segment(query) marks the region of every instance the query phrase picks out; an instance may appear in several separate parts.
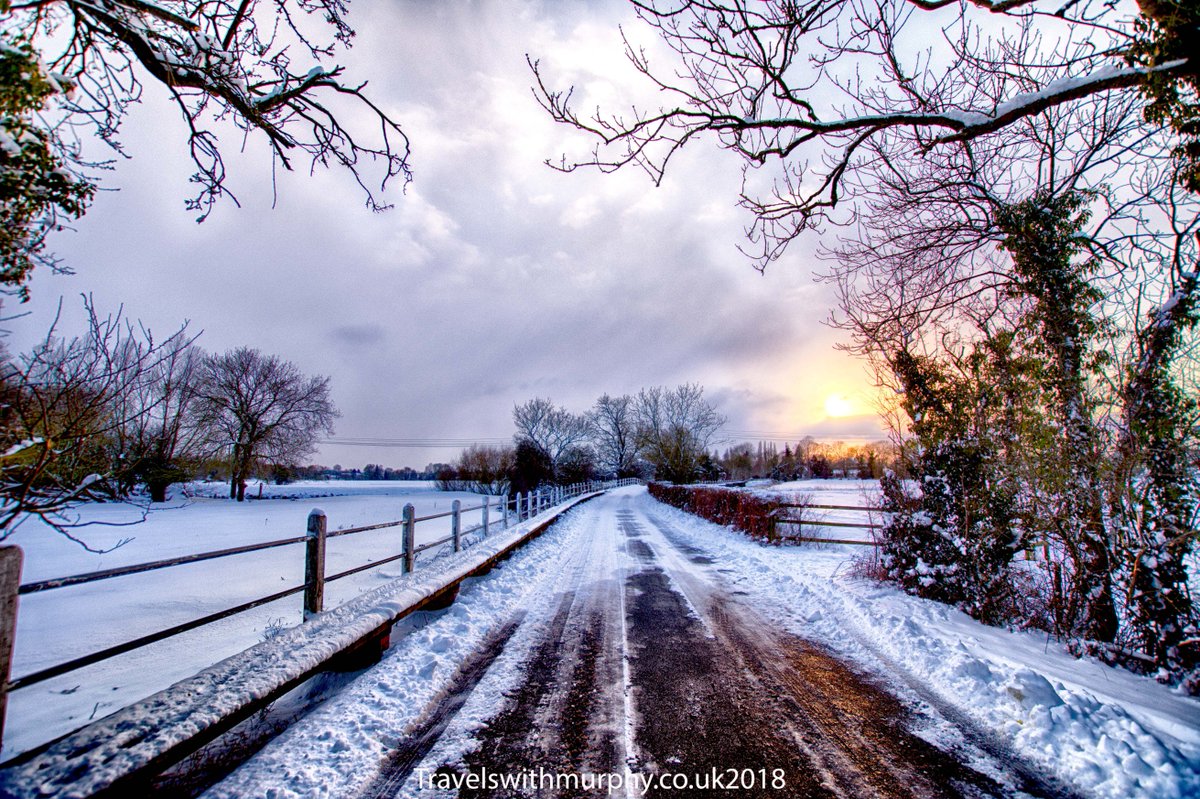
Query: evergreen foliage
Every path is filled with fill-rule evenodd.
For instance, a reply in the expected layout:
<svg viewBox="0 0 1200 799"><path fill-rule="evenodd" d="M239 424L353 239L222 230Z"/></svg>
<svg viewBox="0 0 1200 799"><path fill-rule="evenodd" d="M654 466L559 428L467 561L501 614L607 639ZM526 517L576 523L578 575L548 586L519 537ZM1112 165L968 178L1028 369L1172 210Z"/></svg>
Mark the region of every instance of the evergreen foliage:
<svg viewBox="0 0 1200 799"><path fill-rule="evenodd" d="M29 44L0 35L0 284L27 300L28 294L25 284L28 273L38 264L54 265L54 260L44 253L45 239L50 232L61 228L64 219L77 219L83 214L96 189L92 184L71 174L45 128L37 123L36 116L50 99L63 91L62 83L47 73Z"/></svg>

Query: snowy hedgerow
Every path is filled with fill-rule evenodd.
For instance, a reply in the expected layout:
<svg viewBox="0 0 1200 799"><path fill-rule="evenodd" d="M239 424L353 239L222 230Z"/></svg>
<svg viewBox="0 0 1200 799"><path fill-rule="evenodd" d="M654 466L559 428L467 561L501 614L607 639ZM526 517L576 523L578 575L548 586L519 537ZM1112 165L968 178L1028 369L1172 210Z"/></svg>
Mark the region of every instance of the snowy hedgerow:
<svg viewBox="0 0 1200 799"><path fill-rule="evenodd" d="M720 525L733 527L754 537L773 541L772 513L780 507L779 503L750 492L712 486L679 486L651 481L648 492L656 499Z"/></svg>

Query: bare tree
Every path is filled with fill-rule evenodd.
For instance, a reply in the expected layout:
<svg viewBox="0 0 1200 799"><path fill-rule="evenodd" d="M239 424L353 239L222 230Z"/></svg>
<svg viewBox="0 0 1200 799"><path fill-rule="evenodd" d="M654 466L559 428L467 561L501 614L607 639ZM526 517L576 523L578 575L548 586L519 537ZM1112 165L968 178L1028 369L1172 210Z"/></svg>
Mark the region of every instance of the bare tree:
<svg viewBox="0 0 1200 799"><path fill-rule="evenodd" d="M586 441L590 432L587 417L574 414L564 408L554 405L550 399L534 398L514 407L513 418L517 433L513 436L518 443L522 440L528 441L543 452L548 458L552 467L556 469L564 454L572 447Z"/></svg>
<svg viewBox="0 0 1200 799"><path fill-rule="evenodd" d="M446 490L465 490L488 495L506 495L509 489L509 477L515 462L515 448L507 445L488 445L472 444L461 453L455 467L456 479L448 486L444 480L442 487Z"/></svg>
<svg viewBox="0 0 1200 799"><path fill-rule="evenodd" d="M591 430L591 439L596 451L600 468L607 473L622 477L633 475L636 471L636 462L638 457L637 430L633 399L628 395L615 397L605 394L598 398L589 415Z"/></svg>
<svg viewBox="0 0 1200 799"><path fill-rule="evenodd" d="M70 531L82 524L70 512L77 504L111 495L122 465L106 453L106 443L121 429L138 424L138 420L158 411L158 403L125 403L127 397L141 395L159 370L188 346L191 340L184 327L165 340L156 342L150 332L123 319L121 314L101 318L87 297L88 333L65 341L57 337L57 320L43 341L29 354L4 361L0 375L0 447L0 540L7 536L24 520L35 516L87 548L86 544Z"/></svg>
<svg viewBox="0 0 1200 799"><path fill-rule="evenodd" d="M698 467L714 437L727 421L703 397L703 388L697 384L684 384L672 389L656 387L641 390L633 401L634 411L637 421L637 443L646 460L655 467L657 478L679 483L687 483L695 480Z"/></svg>
<svg viewBox="0 0 1200 799"><path fill-rule="evenodd" d="M243 346L222 355L211 355L203 362L196 400L196 418L207 434L209 442L228 454L231 472L230 497L243 502L247 482L258 462L290 466L312 452L321 433L332 433L332 423L339 414L329 397L329 377L305 377L294 364Z"/></svg>
<svg viewBox="0 0 1200 799"><path fill-rule="evenodd" d="M1152 117L1184 141L1177 151L1195 187L1200 187L1200 146L1195 133L1199 10L1193 4L1140 2L1141 17L1101 0L1064 3L1049 14L1037 0L881 0L872 4L840 0L630 0L640 18L672 51L666 68L652 65L647 51L626 38L626 56L663 100L659 107L634 107L628 112L582 116L573 106L571 92L550 88L537 62L531 61L539 100L554 119L587 132L598 141L590 157L551 164L565 171L588 165L608 171L633 165L660 182L673 156L692 140L709 135L743 159L749 169L773 165L769 187L760 188L749 174L741 201L757 218L749 233L760 268L777 257L801 231L833 216L832 211L853 190L846 178L872 157L869 144L893 132L906 131L913 154L933 153L1004 130L1028 117L1111 93L1143 93L1152 99Z"/></svg>
<svg viewBox="0 0 1200 799"><path fill-rule="evenodd" d="M143 409L141 413L130 414L131 423L118 429L116 443L123 466L121 473L128 491L136 480L144 483L152 501L164 503L169 485L192 478L200 458L204 455L204 430L196 424L195 411L202 365L207 355L189 340L180 339L165 348L163 356L150 372L140 391L125 400Z"/></svg>
<svg viewBox="0 0 1200 799"><path fill-rule="evenodd" d="M18 45L31 52L38 83L26 92L34 98L18 110L25 112L53 96L58 111L47 108L36 119L50 166L71 168L88 185L95 166L80 162L78 135L89 130L123 154L116 134L131 105L139 101L145 79L164 86L189 128L189 152L196 168L197 195L187 204L204 218L222 194L237 202L225 184L226 172L218 136L210 123L228 119L243 135L263 134L278 164L291 171L299 158L308 158L308 168L333 164L348 169L363 190L370 209L383 209L368 181L377 182L381 191L392 177L410 178L408 140L396 122L366 96L366 83L347 79L343 68L331 62L340 48L349 47L353 36L342 0L278 0L266 4L243 0L107 0L91 3L68 0L20 0L0 4L0 41L6 51ZM67 202L60 211L76 217L83 208ZM86 201L90 188L77 198Z"/></svg>

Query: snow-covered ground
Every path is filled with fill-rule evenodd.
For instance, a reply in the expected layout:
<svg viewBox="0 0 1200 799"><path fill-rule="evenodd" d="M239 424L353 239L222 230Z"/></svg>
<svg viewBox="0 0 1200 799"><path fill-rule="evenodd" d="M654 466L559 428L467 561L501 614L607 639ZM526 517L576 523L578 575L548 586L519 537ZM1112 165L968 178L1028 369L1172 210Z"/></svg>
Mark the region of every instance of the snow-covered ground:
<svg viewBox="0 0 1200 799"><path fill-rule="evenodd" d="M848 546L769 548L673 509L663 509L688 529L697 544L712 551L737 574L732 579L763 601L761 608L800 635L821 641L891 677L903 694L946 705L1011 745L1021 755L1091 795L1107 797L1183 797L1200 795L1200 702L1150 680L1088 659L1078 660L1043 634L1011 631L985 626L956 610L854 576L853 561L865 553ZM812 494L814 502L840 505L850 487L835 481L806 481L788 486Z"/></svg>
<svg viewBox="0 0 1200 799"><path fill-rule="evenodd" d="M819 642L881 676L900 696L938 716L973 726L1087 795L1102 797L1183 797L1200 795L1200 703L1153 681L1071 656L1046 636L985 627L959 612L856 577L853 561L869 550L839 545L771 547L652 501L636 488L619 491L718 562L729 585L762 614L799 636ZM370 778L389 742L447 688L460 662L518 614L543 615L554 608L554 581L571 559L597 545L585 506L490 575L470 581L452 608L408 622L383 661L211 792L222 798L270 788L280 796L303 795L307 779L334 791ZM134 541L104 556L90 555L44 528L27 526L13 538L27 550L25 581L299 534L313 504L327 511L332 529L397 519L405 502L414 502L420 515L446 510L455 497L476 505L478 497L417 490L405 483L346 484L347 494L329 497L333 483L287 488L305 499L269 499L241 504L201 497L154 508L145 523L129 528L88 527L82 532L97 546L132 535ZM67 589L22 597L15 675L232 604L302 579L300 546ZM290 626L300 620L298 596L273 607L11 695L5 751L7 757L193 674L199 668L256 643L277 619ZM531 647L520 632L475 691L465 711L477 724L498 710ZM398 551L397 529L331 540L331 570ZM865 505L871 485L849 481L803 481L769 488L825 504ZM329 586L331 607L399 575L399 564L390 564L354 583ZM958 744L955 723L931 723L923 734L953 748ZM132 512L116 505L87 508L87 519L116 520ZM446 530L433 523L418 528L420 541L441 536Z"/></svg>
<svg viewBox="0 0 1200 799"><path fill-rule="evenodd" d="M1152 681L1089 659L1077 660L1044 634L1012 632L986 626L955 610L850 576L852 559L870 556L849 546L827 546L778 552L728 541L724 544L748 561L745 573L765 591L779 595L798 594L785 604L800 609L800 626L847 652L856 653L902 675L1005 739L1011 739L1021 753L1051 769L1071 783L1103 797L1200 795L1200 703ZM878 481L807 480L762 487L763 493L788 494L821 504L864 505L878 496ZM854 514L822 510L822 518L849 521ZM841 528L830 528L832 537L869 538Z"/></svg>
<svg viewBox="0 0 1200 799"><path fill-rule="evenodd" d="M622 489L640 511L666 524L689 545L709 554L734 591L766 617L802 638L819 642L880 676L899 696L930 711L923 734L950 748L959 748L964 724L1089 796L1159 799L1200 795L1200 703L1154 682L1089 660L1077 660L1044 636L985 627L951 608L915 598L855 576L853 560L864 548L843 546L771 547L650 500L641 488ZM309 718L291 729L209 794L214 798L253 795L285 797L342 795L372 778L386 750L451 683L459 663L518 614L544 618L556 607L555 579L607 534L586 505L497 570L464 588L458 603L396 639L386 658ZM532 644L519 632L464 706L465 725L480 724L500 708ZM816 501L841 505L849 485L835 481L815 481L802 487Z"/></svg>
<svg viewBox="0 0 1200 799"><path fill-rule="evenodd" d="M763 483L750 489L755 493L771 499L785 497L794 503L864 507L873 506L879 499L879 482L875 480L841 479L810 479L777 483ZM801 526L785 526L780 529L807 537L869 541L873 540L870 529L827 526L820 526L821 521L846 524L880 523L880 514L854 510L828 509L793 509L792 517L815 523Z"/></svg>
<svg viewBox="0 0 1200 799"><path fill-rule="evenodd" d="M116 503L84 506L80 520L95 523L72 532L100 550L131 539L110 553L95 555L36 521L25 524L5 542L21 546L25 554L24 583L252 543L304 535L308 513L316 506L327 512L329 531L401 519L404 504L413 503L419 516L449 511L455 498L465 507L480 506L482 498L469 493L439 492L431 482L310 481L262 488L264 498L238 504L227 499L227 484L193 483L169 502L151 506L145 521L129 526L107 526L141 520L142 509ZM296 545L21 596L12 676L22 675L303 583L304 546ZM5 760L162 689L208 665L259 642L274 629L300 623L302 598L296 595L10 694L3 750ZM327 554L327 575L394 554L401 549L401 527L329 539ZM395 578L402 572L402 560L327 585L326 608L334 607ZM448 517L416 525L417 544L448 536L451 522ZM463 514L464 530L481 522L481 511ZM247 494L257 498L259 487L252 483ZM489 521L497 523L500 515L494 507Z"/></svg>

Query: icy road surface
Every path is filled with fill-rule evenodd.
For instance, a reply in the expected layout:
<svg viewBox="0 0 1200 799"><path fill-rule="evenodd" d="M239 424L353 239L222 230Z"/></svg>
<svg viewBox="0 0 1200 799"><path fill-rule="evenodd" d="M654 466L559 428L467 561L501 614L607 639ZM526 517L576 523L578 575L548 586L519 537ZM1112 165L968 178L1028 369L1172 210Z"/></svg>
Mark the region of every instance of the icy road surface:
<svg viewBox="0 0 1200 799"><path fill-rule="evenodd" d="M851 661L831 648L830 620L842 612L834 595L819 596L771 566L783 550L765 548L656 503L641 489L625 489L583 504L496 571L467 586L451 609L415 620L380 664L284 734L206 795L212 797L654 796L837 797L1072 796L1105 795L1115 779L1098 756L1088 780L1073 779L1071 752L1063 762L1036 756L939 693L869 646ZM1125 795L1188 795L1194 750L1172 750L1129 717L1119 717L1120 727L1154 739L1136 749L1106 734L1097 749L1119 748L1116 770L1132 752L1159 761L1144 782L1122 775ZM1045 683L1041 702L1067 707L1047 680L1014 670L1031 695ZM996 704L1012 695L994 663ZM784 572L798 564L793 552L782 560ZM1086 740L1086 718L1070 734Z"/></svg>

